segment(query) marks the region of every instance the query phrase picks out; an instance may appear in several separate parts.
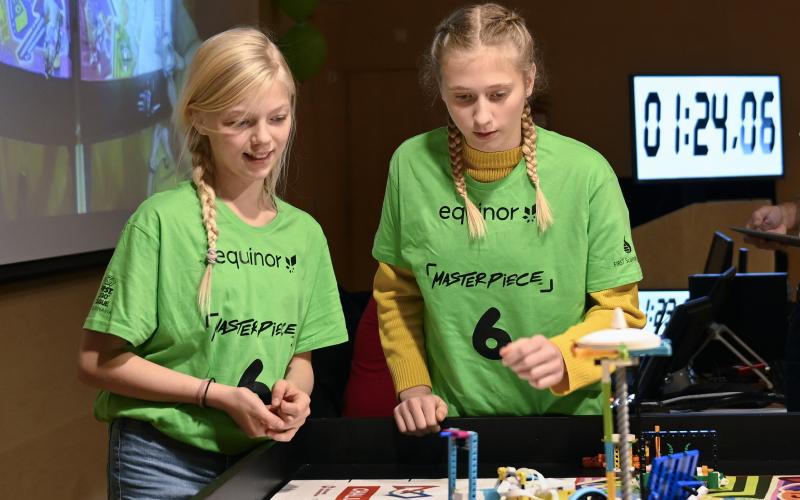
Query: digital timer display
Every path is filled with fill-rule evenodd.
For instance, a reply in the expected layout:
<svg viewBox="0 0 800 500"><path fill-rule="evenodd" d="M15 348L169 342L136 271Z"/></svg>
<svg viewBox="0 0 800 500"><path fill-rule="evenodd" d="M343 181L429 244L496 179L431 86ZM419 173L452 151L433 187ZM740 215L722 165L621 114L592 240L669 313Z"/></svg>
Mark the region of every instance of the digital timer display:
<svg viewBox="0 0 800 500"><path fill-rule="evenodd" d="M635 176L638 181L751 177L777 177L783 175L783 155L780 82L779 76L634 76L632 81L635 155Z"/></svg>
<svg viewBox="0 0 800 500"><path fill-rule="evenodd" d="M687 301L691 293L687 290L640 290L638 291L639 305L640 309L645 313L647 322L645 329L659 335L663 333L672 316L675 307Z"/></svg>

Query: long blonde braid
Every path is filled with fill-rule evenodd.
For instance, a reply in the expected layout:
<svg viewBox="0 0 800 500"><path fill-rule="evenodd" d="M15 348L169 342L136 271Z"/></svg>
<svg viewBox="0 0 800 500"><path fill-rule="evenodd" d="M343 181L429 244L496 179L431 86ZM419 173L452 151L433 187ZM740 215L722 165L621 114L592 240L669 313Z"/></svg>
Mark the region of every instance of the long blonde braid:
<svg viewBox="0 0 800 500"><path fill-rule="evenodd" d="M437 26L431 47L424 59L421 74L422 85L434 96L441 93L443 60L451 50L468 51L484 46L505 47L508 43L517 50L515 65L526 76L532 69L535 73L534 91L541 91L546 87L546 83L533 38L527 27L523 18L513 11L493 2L463 7L456 10ZM448 139L451 167L457 193L464 199L470 237L474 239L484 238L486 231L485 222L479 211L467 194L461 155L464 139L451 119L448 123ZM536 189L537 223L540 232L545 230L553 223L553 216L542 191L537 170L536 147L537 135L531 116L530 107L526 105L521 121L523 140L523 154L526 160L528 177Z"/></svg>
<svg viewBox="0 0 800 500"><path fill-rule="evenodd" d="M464 201L467 218L469 234L471 239L481 239L485 237L486 231L485 222L479 210L468 196L464 174L464 168L462 155L463 149L463 138L460 131L450 117L448 120L448 141L450 161L452 173L457 193Z"/></svg>
<svg viewBox="0 0 800 500"><path fill-rule="evenodd" d="M553 216L542 189L537 167L538 163L536 155L537 145L537 133L532 118L532 114L530 106L526 101L522 116L522 133L523 139L522 150L526 163L527 174L536 191L536 210L537 224L540 232L544 232L553 222Z"/></svg>
<svg viewBox="0 0 800 500"><path fill-rule="evenodd" d="M198 293L198 304L202 317L206 319L211 310L211 291L213 266L216 262L216 248L219 232L216 221L216 195L209 178L212 174L213 168L213 161L209 149L208 138L198 135L192 149L192 177L201 206L202 220L206 230L207 240L206 267L200 285Z"/></svg>
<svg viewBox="0 0 800 500"><path fill-rule="evenodd" d="M265 193L272 198L283 171L294 132L296 88L290 69L277 47L264 32L256 28L238 27L214 35L201 44L190 63L180 98L174 109L174 117L181 130L186 133L186 148L192 155L192 176L201 207L203 224L206 232L207 244L205 271L198 290L198 306L205 320L211 309L212 272L216 259L219 230L217 224L216 196L214 187L217 180L210 141L204 134L215 130L205 128L203 116L209 113L218 113L238 105L250 105L252 98L266 85L278 81L285 85L291 100L291 131L280 160L264 183Z"/></svg>

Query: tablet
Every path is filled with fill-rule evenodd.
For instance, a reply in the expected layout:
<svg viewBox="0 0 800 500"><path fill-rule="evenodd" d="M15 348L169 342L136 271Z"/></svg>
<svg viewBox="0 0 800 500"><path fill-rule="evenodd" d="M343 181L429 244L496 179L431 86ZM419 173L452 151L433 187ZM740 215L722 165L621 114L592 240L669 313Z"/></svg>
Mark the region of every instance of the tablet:
<svg viewBox="0 0 800 500"><path fill-rule="evenodd" d="M800 246L800 237L777 233L764 231L754 230L742 227L731 227L730 229L746 235L766 240L775 241L784 244L794 246Z"/></svg>

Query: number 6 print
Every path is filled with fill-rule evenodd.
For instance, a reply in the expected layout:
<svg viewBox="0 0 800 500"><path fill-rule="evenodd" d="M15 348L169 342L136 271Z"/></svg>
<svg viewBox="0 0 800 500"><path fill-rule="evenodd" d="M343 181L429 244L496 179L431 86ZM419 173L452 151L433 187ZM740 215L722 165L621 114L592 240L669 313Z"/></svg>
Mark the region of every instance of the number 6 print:
<svg viewBox="0 0 800 500"><path fill-rule="evenodd" d="M491 307L480 318L473 332L472 339L474 348L479 354L488 359L497 360L501 358L499 352L502 347L511 342L511 337L507 332L494 326L501 316L498 309ZM488 341L494 339L494 346L490 347Z"/></svg>

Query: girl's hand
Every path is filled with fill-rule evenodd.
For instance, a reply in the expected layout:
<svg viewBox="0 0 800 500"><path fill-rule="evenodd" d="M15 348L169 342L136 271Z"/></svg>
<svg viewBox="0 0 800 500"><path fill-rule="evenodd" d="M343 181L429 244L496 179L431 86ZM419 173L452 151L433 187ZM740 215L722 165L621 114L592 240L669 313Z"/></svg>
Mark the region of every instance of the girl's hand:
<svg viewBox="0 0 800 500"><path fill-rule="evenodd" d="M281 425L274 428L267 428L267 436L277 441L290 441L306 420L310 413L310 396L300 389L291 381L284 379L279 379L272 387L272 403L268 409L281 420Z"/></svg>
<svg viewBox="0 0 800 500"><path fill-rule="evenodd" d="M394 408L394 417L399 431L404 434L419 436L441 431L439 423L448 415L448 407L442 399L432 393L431 389L426 386L416 386L405 390L399 394L400 403Z"/></svg>
<svg viewBox="0 0 800 500"><path fill-rule="evenodd" d="M245 387L234 387L215 383L211 383L206 398L207 405L225 411L244 432L250 438L269 436L269 433L284 429L285 425L281 418L273 413L269 409L254 392Z"/></svg>
<svg viewBox="0 0 800 500"><path fill-rule="evenodd" d="M562 354L555 344L542 335L537 335L533 337L520 339L510 343L500 349L500 353L503 364L511 369L522 379L528 381L530 385L538 389L546 389L560 384L564 380L566 369Z"/></svg>

